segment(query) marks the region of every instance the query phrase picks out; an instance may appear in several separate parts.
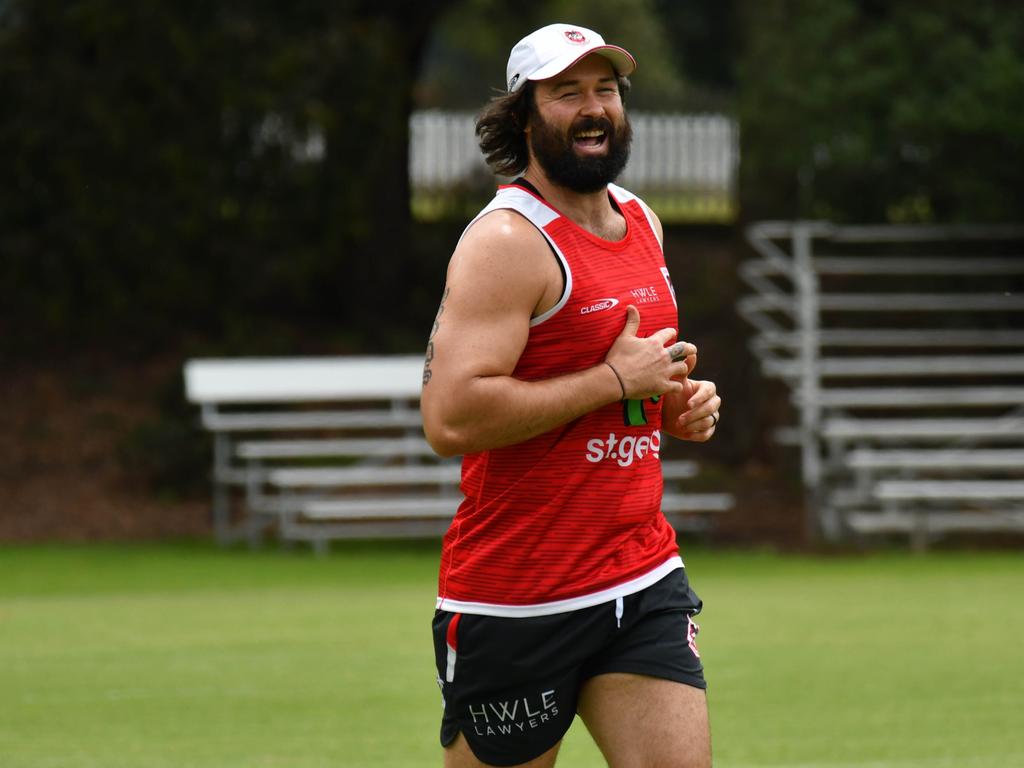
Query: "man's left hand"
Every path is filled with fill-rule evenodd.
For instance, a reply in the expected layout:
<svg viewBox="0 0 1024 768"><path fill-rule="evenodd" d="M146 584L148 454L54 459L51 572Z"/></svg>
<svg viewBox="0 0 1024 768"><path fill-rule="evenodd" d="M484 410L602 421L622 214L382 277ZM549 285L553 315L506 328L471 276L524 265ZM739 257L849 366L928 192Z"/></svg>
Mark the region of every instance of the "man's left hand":
<svg viewBox="0 0 1024 768"><path fill-rule="evenodd" d="M721 403L714 383L710 381L687 379L683 380L684 387L682 393L668 393L663 412L663 430L679 439L697 442L704 442L710 439L717 428Z"/></svg>

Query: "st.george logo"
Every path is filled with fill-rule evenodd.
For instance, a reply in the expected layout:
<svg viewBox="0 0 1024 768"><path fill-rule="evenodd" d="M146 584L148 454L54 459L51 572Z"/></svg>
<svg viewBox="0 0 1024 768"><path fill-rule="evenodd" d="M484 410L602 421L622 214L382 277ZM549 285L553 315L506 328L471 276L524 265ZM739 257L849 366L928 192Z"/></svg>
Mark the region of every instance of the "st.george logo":
<svg viewBox="0 0 1024 768"><path fill-rule="evenodd" d="M595 438L588 441L587 446L586 460L592 463L597 463L607 459L616 463L621 467L631 466L634 462L642 460L648 455L657 460L660 456L661 434L659 430L653 430L650 435L627 435L619 438L613 431L607 438Z"/></svg>
<svg viewBox="0 0 1024 768"><path fill-rule="evenodd" d="M580 32L576 30L567 30L563 33L568 41L575 44L584 44L587 42L587 38Z"/></svg>

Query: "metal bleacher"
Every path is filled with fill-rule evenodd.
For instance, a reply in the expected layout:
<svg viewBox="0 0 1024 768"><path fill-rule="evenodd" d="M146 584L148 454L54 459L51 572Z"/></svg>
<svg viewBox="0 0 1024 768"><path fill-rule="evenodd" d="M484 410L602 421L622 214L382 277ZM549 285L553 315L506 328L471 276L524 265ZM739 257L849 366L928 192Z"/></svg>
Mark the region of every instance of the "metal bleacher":
<svg viewBox="0 0 1024 768"><path fill-rule="evenodd" d="M1024 531L1024 227L835 226L821 222L763 222L750 226L746 235L757 256L741 265L741 276L753 292L739 300L738 311L756 329L750 344L764 374L787 384L798 423L778 431L778 440L798 447L811 525L828 540L885 533L908 535L914 548L924 548L937 536L964 531Z"/></svg>
<svg viewBox="0 0 1024 768"><path fill-rule="evenodd" d="M459 460L439 458L425 441L419 405L423 357L402 355L369 357L190 359L183 368L187 400L201 407L201 425L213 436L212 511L215 535L223 544L242 537L257 542L269 531L284 540L309 542L319 552L335 539L439 536L446 530L461 501ZM734 502L727 493L692 493L679 485L699 472L695 461L661 461L666 490L661 508L677 530L707 531L711 513L728 511Z"/></svg>

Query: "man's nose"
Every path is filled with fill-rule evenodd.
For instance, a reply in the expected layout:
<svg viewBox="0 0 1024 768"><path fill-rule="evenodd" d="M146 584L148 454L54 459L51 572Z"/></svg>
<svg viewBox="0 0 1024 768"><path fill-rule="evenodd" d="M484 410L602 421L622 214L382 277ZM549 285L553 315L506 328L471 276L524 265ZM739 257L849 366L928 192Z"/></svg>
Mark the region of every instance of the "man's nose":
<svg viewBox="0 0 1024 768"><path fill-rule="evenodd" d="M601 102L596 91L589 91L584 93L584 101L580 110L581 113L589 116L600 116L604 114L604 106Z"/></svg>

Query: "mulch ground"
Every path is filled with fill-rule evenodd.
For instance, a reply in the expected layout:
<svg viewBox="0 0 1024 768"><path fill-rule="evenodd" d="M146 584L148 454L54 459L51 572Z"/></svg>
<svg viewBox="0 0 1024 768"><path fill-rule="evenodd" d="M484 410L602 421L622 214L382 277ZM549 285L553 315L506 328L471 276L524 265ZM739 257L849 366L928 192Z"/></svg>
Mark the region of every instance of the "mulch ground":
<svg viewBox="0 0 1024 768"><path fill-rule="evenodd" d="M119 446L133 428L156 416L153 393L167 374L167 366L119 367L63 366L21 368L0 380L0 541L13 542L61 540L135 540L195 536L208 534L206 499L160 499L138 478L132 476L119 458Z"/></svg>

